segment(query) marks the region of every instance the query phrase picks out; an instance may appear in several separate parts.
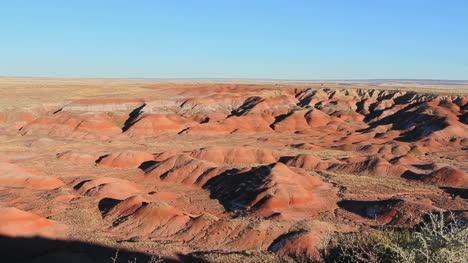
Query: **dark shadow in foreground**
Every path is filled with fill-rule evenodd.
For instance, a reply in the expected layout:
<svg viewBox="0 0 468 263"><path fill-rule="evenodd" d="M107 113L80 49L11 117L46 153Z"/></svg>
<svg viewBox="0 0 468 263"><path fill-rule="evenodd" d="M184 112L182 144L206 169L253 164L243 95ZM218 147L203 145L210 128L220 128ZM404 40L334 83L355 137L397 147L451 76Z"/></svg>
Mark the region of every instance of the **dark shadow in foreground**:
<svg viewBox="0 0 468 263"><path fill-rule="evenodd" d="M95 263L112 262L127 263L131 262L140 263L160 263L164 262L169 263L195 262L202 263L209 263L192 255L185 255L179 254L177 259L162 258L148 254L121 249L113 248L95 244L78 241L56 240L38 237L33 237L29 238L23 237L12 237L0 236L0 257L2 262L10 262L8 263L19 262L24 263L28 262L40 263L44 262L51 263Z"/></svg>
<svg viewBox="0 0 468 263"><path fill-rule="evenodd" d="M464 188L445 187L444 187L439 187L443 190L447 193L448 193L454 197L457 196L464 199L468 199L468 189Z"/></svg>

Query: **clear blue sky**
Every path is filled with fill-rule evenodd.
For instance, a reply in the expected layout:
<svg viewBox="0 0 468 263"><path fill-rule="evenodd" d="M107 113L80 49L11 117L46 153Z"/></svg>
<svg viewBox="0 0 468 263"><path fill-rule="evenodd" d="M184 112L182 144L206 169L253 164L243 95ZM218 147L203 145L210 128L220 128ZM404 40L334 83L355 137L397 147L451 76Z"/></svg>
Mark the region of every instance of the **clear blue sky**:
<svg viewBox="0 0 468 263"><path fill-rule="evenodd" d="M156 1L130 0L122 1L88 0L32 0L28 1L0 0L0 76L176 78L262 78L285 79L363 79L386 78L439 79L468 79L468 0L344 0L340 1L288 0L279 1L231 0Z"/></svg>

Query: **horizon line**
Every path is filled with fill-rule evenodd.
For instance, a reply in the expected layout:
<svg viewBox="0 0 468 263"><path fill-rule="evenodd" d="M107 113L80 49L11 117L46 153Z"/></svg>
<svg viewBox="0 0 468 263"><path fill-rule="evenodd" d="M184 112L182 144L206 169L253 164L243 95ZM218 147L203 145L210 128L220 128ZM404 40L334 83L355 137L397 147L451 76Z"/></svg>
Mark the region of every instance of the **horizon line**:
<svg viewBox="0 0 468 263"><path fill-rule="evenodd" d="M67 77L35 76L8 76L0 75L0 78L29 78L52 79L99 79L106 80L104 79L137 80L202 80L226 80L233 81L237 80L246 81L432 81L437 82L441 81L458 82L468 82L468 79L435 79L401 78L360 78L352 79L354 78L324 79L294 79L272 78L242 78L220 77L213 78L197 77L168 78L146 77Z"/></svg>

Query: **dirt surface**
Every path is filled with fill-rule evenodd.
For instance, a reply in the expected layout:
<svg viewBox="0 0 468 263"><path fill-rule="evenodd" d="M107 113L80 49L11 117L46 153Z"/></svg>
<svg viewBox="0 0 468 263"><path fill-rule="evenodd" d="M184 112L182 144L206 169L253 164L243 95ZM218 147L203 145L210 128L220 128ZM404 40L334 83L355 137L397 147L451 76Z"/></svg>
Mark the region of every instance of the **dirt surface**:
<svg viewBox="0 0 468 263"><path fill-rule="evenodd" d="M0 231L2 252L13 262L74 260L78 262L195 262L266 262L299 255L317 258L322 239L334 232L358 231L374 226L408 227L419 223L427 212L452 211L462 217L467 215L468 159L468 82L414 81L210 81L90 79L0 78ZM22 253L15 253L27 244L31 248Z"/></svg>

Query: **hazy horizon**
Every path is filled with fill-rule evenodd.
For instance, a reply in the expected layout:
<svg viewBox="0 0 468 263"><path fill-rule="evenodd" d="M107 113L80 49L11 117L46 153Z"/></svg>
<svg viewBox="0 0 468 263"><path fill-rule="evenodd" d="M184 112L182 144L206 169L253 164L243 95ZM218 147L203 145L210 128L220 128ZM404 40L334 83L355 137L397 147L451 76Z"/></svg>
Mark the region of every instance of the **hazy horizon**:
<svg viewBox="0 0 468 263"><path fill-rule="evenodd" d="M365 81L399 81L422 82L442 82L446 81L451 82L468 82L468 79L384 79L386 78L378 79L380 78L374 79L286 79L264 78L228 78L223 77L209 78L203 78L205 77L197 78L184 77L178 78L163 78L141 77L65 77L54 77L32 76L16 76L0 75L0 78L28 78L35 79L33 78L48 79L106 79L113 80L111 79L133 80L131 79L138 80L226 80L235 81L235 80L250 81L310 81L314 82L321 81Z"/></svg>

